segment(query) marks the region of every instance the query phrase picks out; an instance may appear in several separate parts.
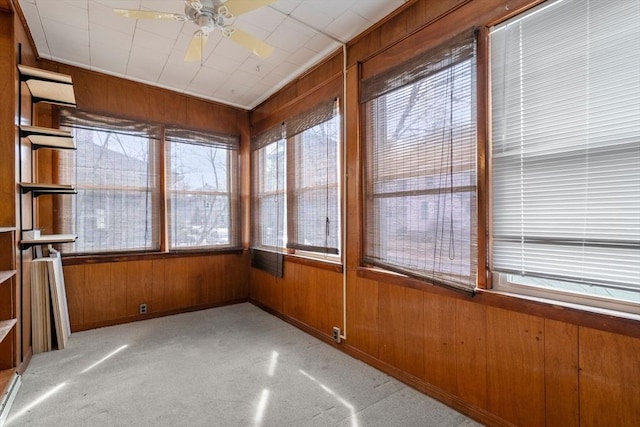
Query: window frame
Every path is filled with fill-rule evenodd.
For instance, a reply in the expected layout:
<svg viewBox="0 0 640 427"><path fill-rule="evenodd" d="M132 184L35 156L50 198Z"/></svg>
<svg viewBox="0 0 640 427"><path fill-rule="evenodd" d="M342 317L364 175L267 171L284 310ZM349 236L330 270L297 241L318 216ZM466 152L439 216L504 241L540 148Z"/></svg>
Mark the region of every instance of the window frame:
<svg viewBox="0 0 640 427"><path fill-rule="evenodd" d="M523 300L537 302L554 307L566 307L582 313L592 313L596 315L605 315L623 319L640 320L640 302L623 299L610 298L589 293L576 292L569 289L560 289L531 282L527 284L521 283L511 277L514 273L496 271L492 268L493 238L493 212L495 208L493 198L492 129L491 121L492 113L492 101L491 60L490 47L491 43L490 30L492 26L499 26L510 20L530 12L537 7L540 11L554 5L555 1L543 2L532 2L525 8L509 14L491 22L485 29L487 45L485 57L487 104L486 122L487 128L487 154L485 162L486 168L486 183L488 199L484 204L487 217L487 237L485 246L487 251L487 260L486 269L488 281L486 288L486 292ZM539 280L544 281L542 275Z"/></svg>
<svg viewBox="0 0 640 427"><path fill-rule="evenodd" d="M287 192L286 196L287 210L287 241L286 246L289 252L302 256L333 261L340 258L340 254L342 243L342 214L341 209L343 202L341 198L341 163L340 146L341 148L339 103L337 99L321 104L294 117L285 122L287 135L286 150L287 161L286 182ZM329 218L330 200L329 191L335 191L336 197L336 209L334 221L337 221L335 241L335 247L330 246L327 238L325 246L313 245L306 245L299 242L292 242L290 238L297 238L300 227L297 221L301 219L296 214L299 204L300 194L319 191L326 191L326 208L327 221ZM306 133L314 130L319 127L326 127L328 131L335 130L335 161L333 165L335 169L335 182L330 184L331 173L327 173L324 184L314 185L298 185L297 177L300 173L301 169L296 161L298 159L297 150L301 150L304 159L305 153L302 147L304 143L301 139ZM331 135L327 135L325 142L329 151L331 142ZM333 130L328 128L334 126Z"/></svg>
<svg viewBox="0 0 640 427"><path fill-rule="evenodd" d="M372 186L373 182L367 178L367 162L372 162L371 153L365 137L362 138L363 152L361 170L361 228L360 237L363 243L360 248L359 259L359 271L366 277L392 277L394 281L406 282L407 286L415 287L419 284L431 285L474 294L480 285L484 287L485 280L479 276L484 273L483 263L477 261L483 252L481 247L484 241L479 231L484 229L480 222L483 170L480 161L483 151L480 147L483 141L482 109L478 105L482 95L481 70L481 44L477 37L478 31L474 28L462 31L417 54L405 57L405 61L401 65L412 64L417 71L404 73L398 82L388 84L389 92L402 87L407 80L419 75L430 75L433 69L438 67L436 62L423 59L440 54L466 38L474 40L466 47L474 50L473 56L468 59L470 63L471 81L470 86L472 101L470 118L474 141L475 155L470 158L473 168L470 172L476 182L472 189L472 201L469 211L472 217L470 227L472 249L470 253L470 262L475 265L475 277L467 284L460 286L451 282L446 282L433 275L417 274L413 270L375 261L366 255L367 197L367 188ZM361 118L360 131L363 136L367 133L367 106L365 101L371 97L371 93L380 91L380 87L369 88L363 87L363 82L381 76L393 74L397 65L382 66L375 64L383 70L360 79L360 102L359 109ZM376 111L385 110L389 107L379 102L374 104ZM375 126L386 130L386 123L382 121ZM379 96L377 100L383 100L385 96ZM457 66L456 62L449 66Z"/></svg>
<svg viewBox="0 0 640 427"><path fill-rule="evenodd" d="M238 253L242 252L241 231L242 224L241 219L240 184L241 150L240 136L236 135L216 133L208 130L204 131L145 121L102 113L56 107L54 118L58 123L62 123L61 116L65 114L74 115L85 115L95 117L106 122L120 122L131 123L135 126L153 129L155 137L148 139L153 146L152 161L156 176L157 186L153 208L157 210L156 220L152 227L152 231L159 243L152 249L117 249L104 251L65 252L65 248L68 244L62 245L65 261L73 264L85 262L99 262L113 260L130 260L164 257L172 255L194 255L210 253ZM234 138L238 141L230 174L234 176L235 193L238 200L233 209L230 209L230 219L236 244L198 246L187 248L169 248L169 208L168 203L170 195L167 184L170 172L167 157L168 142L164 132L169 129L178 129L189 133L209 135L217 135ZM57 232L67 226L63 217L60 215L54 218L54 228ZM62 196L54 201L61 212L70 203L62 198L75 196ZM65 153L54 152L54 157L64 161ZM73 223L75 213L71 213L69 221ZM75 183L78 189L83 188ZM232 240L230 230L229 239Z"/></svg>
<svg viewBox="0 0 640 427"><path fill-rule="evenodd" d="M218 133L196 131L175 127L165 127L164 139L166 166L165 172L166 188L167 246L168 250L178 252L200 250L210 250L241 249L240 210L240 142L238 136ZM227 235L228 243L197 245L191 245L182 247L174 246L172 239L172 201L177 194L201 196L221 196L226 199L228 214ZM176 190L171 188L171 179L173 175L171 166L172 158L172 144L178 144L220 149L226 152L225 166L226 170L226 191L220 190Z"/></svg>
<svg viewBox="0 0 640 427"><path fill-rule="evenodd" d="M250 247L254 249L272 252L286 253L286 223L287 219L286 192L286 139L284 135L284 124L279 124L254 137L251 143L251 178L252 184L251 199L252 203L251 220L251 240ZM282 203L282 218L279 218L280 209L276 211L275 245L266 244L263 240L263 226L262 215L263 199L275 197L276 206ZM261 178L265 172L266 166L267 149L272 146L274 154L280 150L279 145L282 145L282 154L284 165L280 165L279 154L276 159L275 190L263 190L266 185L265 180ZM282 239L278 238L282 229ZM284 184L280 188L280 181Z"/></svg>
<svg viewBox="0 0 640 427"><path fill-rule="evenodd" d="M252 185L251 198L252 202L251 249L283 253L295 258L342 265L343 226L342 209L343 202L342 173L342 123L339 107L339 98L333 98L329 101L317 102L314 107L309 108L298 114L290 116L288 119L253 136L251 144L251 177ZM290 147L297 143L297 138L306 131L318 126L324 126L331 120L336 125L336 183L331 185L337 192L337 214L338 222L337 239L338 247L336 251L320 248L304 247L290 243L288 239L291 228L292 193L296 190L292 187L292 168L297 166L290 159ZM281 245L266 245L257 238L261 235L262 226L259 220L261 200L268 196L276 196L283 204L284 213L280 223L282 230L282 238ZM284 185L273 191L261 191L263 183L259 181L259 175L263 173L263 166L258 164L261 150L272 144L283 144L284 150L283 175ZM307 191L319 188L324 189L325 185L312 187L304 187Z"/></svg>

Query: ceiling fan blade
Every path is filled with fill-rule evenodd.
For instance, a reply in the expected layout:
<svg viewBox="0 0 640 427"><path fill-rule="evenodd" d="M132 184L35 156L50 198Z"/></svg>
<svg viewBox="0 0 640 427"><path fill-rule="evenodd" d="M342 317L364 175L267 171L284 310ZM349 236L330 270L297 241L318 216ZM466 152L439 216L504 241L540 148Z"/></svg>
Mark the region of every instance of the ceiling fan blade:
<svg viewBox="0 0 640 427"><path fill-rule="evenodd" d="M208 39L208 34L198 30L194 34L190 42L186 53L184 59L185 61L190 62L201 61L202 59L205 46Z"/></svg>
<svg viewBox="0 0 640 427"><path fill-rule="evenodd" d="M113 9L114 13L126 18L141 19L170 19L181 20L185 17L179 14L163 12L153 11L138 10L124 9Z"/></svg>
<svg viewBox="0 0 640 427"><path fill-rule="evenodd" d="M238 44L242 46L256 55L262 58L268 58L273 52L273 47L261 40L253 36L248 33L233 27L224 27L228 31L223 31L223 34Z"/></svg>
<svg viewBox="0 0 640 427"><path fill-rule="evenodd" d="M276 2L276 0L227 0L219 9L224 9L234 16L238 16L240 15L256 9Z"/></svg>

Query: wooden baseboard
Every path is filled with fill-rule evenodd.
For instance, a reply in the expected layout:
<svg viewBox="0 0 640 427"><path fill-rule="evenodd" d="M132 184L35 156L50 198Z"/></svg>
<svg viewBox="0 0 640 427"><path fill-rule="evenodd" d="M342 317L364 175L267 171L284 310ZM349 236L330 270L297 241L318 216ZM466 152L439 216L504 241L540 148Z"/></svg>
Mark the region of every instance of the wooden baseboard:
<svg viewBox="0 0 640 427"><path fill-rule="evenodd" d="M16 370L19 375L22 375L26 370L30 362L33 355L33 350L31 346L30 346L24 356L22 363L20 363Z"/></svg>
<svg viewBox="0 0 640 427"><path fill-rule="evenodd" d="M248 302L269 313L287 322L320 340L326 343L338 348L339 346L332 338L331 336L316 329L294 318L287 315L281 313L265 305L260 302L250 298L249 297Z"/></svg>
<svg viewBox="0 0 640 427"><path fill-rule="evenodd" d="M102 321L83 324L72 324L71 327L72 332L77 332L128 323L155 318L190 312L242 303L247 302L248 298L241 298L222 302L206 304L204 304L183 308L156 312L152 312L145 314L112 319Z"/></svg>
<svg viewBox="0 0 640 427"><path fill-rule="evenodd" d="M279 312L255 300L249 298L248 302L300 329L305 332L357 359L393 377L407 385L435 399L457 411L487 426L506 427L515 427L514 425L503 419L456 396L401 370L350 345L345 341L339 344L333 341L331 336L307 325L294 318Z"/></svg>

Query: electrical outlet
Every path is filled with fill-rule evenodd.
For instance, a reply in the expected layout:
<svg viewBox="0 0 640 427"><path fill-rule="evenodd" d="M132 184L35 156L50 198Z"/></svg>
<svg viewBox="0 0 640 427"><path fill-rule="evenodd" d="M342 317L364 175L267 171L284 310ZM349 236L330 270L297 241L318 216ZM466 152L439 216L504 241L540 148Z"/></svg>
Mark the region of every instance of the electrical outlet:
<svg viewBox="0 0 640 427"><path fill-rule="evenodd" d="M332 332L332 336L333 340L337 343L339 343L341 342L341 338L340 333L341 333L340 328L336 327L333 327Z"/></svg>
<svg viewBox="0 0 640 427"><path fill-rule="evenodd" d="M147 304L140 304L139 309L139 314L146 314L147 312Z"/></svg>

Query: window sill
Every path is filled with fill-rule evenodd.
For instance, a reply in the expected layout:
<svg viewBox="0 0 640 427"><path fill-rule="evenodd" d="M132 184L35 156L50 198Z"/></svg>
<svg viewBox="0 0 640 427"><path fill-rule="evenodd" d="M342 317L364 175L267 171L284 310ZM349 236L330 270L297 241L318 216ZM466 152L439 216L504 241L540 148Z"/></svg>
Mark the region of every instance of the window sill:
<svg viewBox="0 0 640 427"><path fill-rule="evenodd" d="M165 252L138 252L126 253L77 255L62 255L63 266L74 265L119 262L129 261L148 260L176 258L181 258L203 256L209 255L214 256L218 255L241 254L245 251L242 249L232 249L227 248L223 249L204 249L184 250Z"/></svg>
<svg viewBox="0 0 640 427"><path fill-rule="evenodd" d="M460 290L434 283L426 279L422 280L399 273L379 268L362 266L357 268L357 275L363 278L382 282L424 291L448 297L471 299L473 295L470 291Z"/></svg>
<svg viewBox="0 0 640 427"><path fill-rule="evenodd" d="M580 305L494 290L477 289L476 300L490 306L516 311L535 316L558 321L619 334L636 338L640 338L640 316L611 310L599 309Z"/></svg>
<svg viewBox="0 0 640 427"><path fill-rule="evenodd" d="M285 254L285 261L295 263L312 267L325 270L332 271L338 273L343 273L343 268L342 264L337 262L310 257L292 254Z"/></svg>

